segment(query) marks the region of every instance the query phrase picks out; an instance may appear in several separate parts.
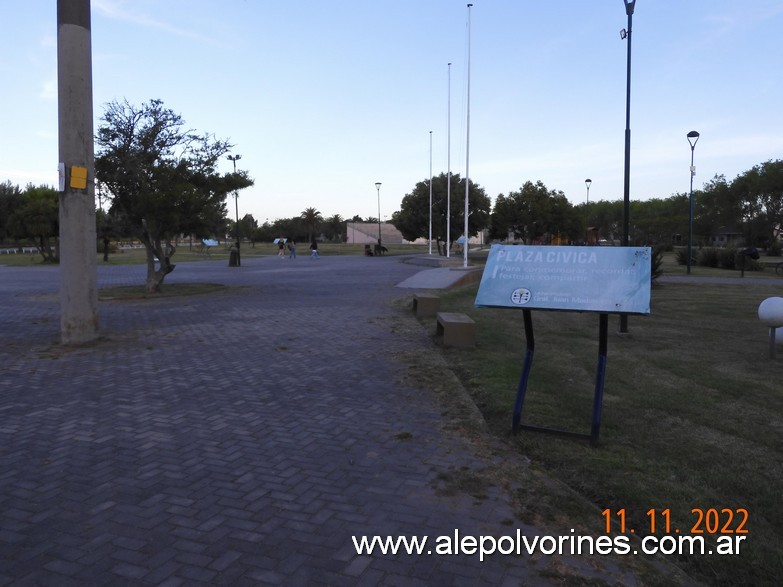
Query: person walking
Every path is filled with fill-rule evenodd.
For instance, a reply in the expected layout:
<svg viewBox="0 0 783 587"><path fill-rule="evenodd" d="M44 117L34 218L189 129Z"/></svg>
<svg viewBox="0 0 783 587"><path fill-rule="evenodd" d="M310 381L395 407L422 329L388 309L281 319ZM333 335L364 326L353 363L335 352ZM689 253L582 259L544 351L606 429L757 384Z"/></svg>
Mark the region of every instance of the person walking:
<svg viewBox="0 0 783 587"><path fill-rule="evenodd" d="M279 238L277 242L278 242L278 255L280 258L284 258L285 254L285 239L281 238Z"/></svg>
<svg viewBox="0 0 783 587"><path fill-rule="evenodd" d="M313 238L310 248L311 253L310 257L313 258L318 259L319 257L317 241Z"/></svg>
<svg viewBox="0 0 783 587"><path fill-rule="evenodd" d="M291 239L288 244L289 250L289 259L295 259L296 257L296 245L295 240Z"/></svg>

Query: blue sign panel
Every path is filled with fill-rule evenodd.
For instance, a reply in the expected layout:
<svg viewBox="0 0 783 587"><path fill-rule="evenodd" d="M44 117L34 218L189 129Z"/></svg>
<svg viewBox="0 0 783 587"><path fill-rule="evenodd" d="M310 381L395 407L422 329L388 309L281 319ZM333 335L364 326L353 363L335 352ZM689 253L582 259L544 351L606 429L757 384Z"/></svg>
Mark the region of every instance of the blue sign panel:
<svg viewBox="0 0 783 587"><path fill-rule="evenodd" d="M647 247L597 247L492 245L475 301L476 307L505 307L535 309L583 311L609 313L650 314L651 249Z"/></svg>

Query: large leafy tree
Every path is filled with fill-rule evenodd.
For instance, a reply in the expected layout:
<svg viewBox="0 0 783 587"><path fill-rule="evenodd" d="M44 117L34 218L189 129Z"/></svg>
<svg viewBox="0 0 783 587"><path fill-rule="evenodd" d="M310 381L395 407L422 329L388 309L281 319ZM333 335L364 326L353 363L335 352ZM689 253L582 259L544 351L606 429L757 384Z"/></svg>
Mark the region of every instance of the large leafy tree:
<svg viewBox="0 0 783 587"><path fill-rule="evenodd" d="M13 184L9 180L0 184L0 242L5 242L11 235L11 221L14 214L22 204L22 192L18 186Z"/></svg>
<svg viewBox="0 0 783 587"><path fill-rule="evenodd" d="M510 192L507 196L500 194L496 200L491 219L492 225L491 234L493 238L505 239L508 235L529 244L535 242L552 242L553 237L560 235L562 239L576 240L580 237L582 223L562 191L548 189L540 180L535 183L527 181L517 192Z"/></svg>
<svg viewBox="0 0 783 587"><path fill-rule="evenodd" d="M675 234L683 234L687 229L689 213L689 199L687 194L676 194L666 199L653 199L642 201L632 201L630 209L631 231L631 244L640 245L671 244Z"/></svg>
<svg viewBox="0 0 783 587"><path fill-rule="evenodd" d="M149 292L159 291L166 275L175 269L170 260L175 251L171 241L180 234L200 238L210 236L214 228L224 222L226 211L225 199L228 193L250 186L253 182L243 172L220 175L217 170L218 160L230 150L232 145L209 134L201 134L185 129L182 117L164 106L161 100L152 100L137 107L125 101L114 101L107 105L96 138L96 144L99 148L95 163L97 179L103 184L111 200L110 215L145 245L147 256L147 272L146 287Z"/></svg>
<svg viewBox="0 0 783 587"><path fill-rule="evenodd" d="M715 175L713 179L703 185L703 189L694 192L694 210L693 229L696 241L703 239L707 240L718 233L728 231L739 231L746 225L745 210L740 196L737 191L733 190L723 175ZM688 222L688 211L684 222Z"/></svg>
<svg viewBox="0 0 783 587"><path fill-rule="evenodd" d="M238 221L239 232L237 233L237 221L228 221L229 228L228 233L233 239L241 238L245 238L251 241L254 247L256 239L256 234L258 227L258 223L252 214L246 214Z"/></svg>
<svg viewBox="0 0 783 587"><path fill-rule="evenodd" d="M21 196L21 203L12 213L9 219L10 235L18 239L23 238L32 240L37 247L44 261L50 263L55 263L59 261L59 252L57 246L57 238L59 230L59 199L58 192L53 188L45 186L35 186L31 184L27 186Z"/></svg>
<svg viewBox="0 0 783 587"><path fill-rule="evenodd" d="M449 181L446 174L442 173L432 178L432 234L438 244L439 252L441 241L453 242L464 233L464 215L465 181L457 174L451 175L450 198L450 235L445 234L447 230L448 190ZM417 183L412 192L404 196L401 205L401 209L392 215L392 223L402 234L405 239L412 241L418 238L428 238L430 221L430 182L425 180ZM468 226L469 236L474 236L488 225L491 203L483 188L469 179L468 198L469 209Z"/></svg>
<svg viewBox="0 0 783 587"><path fill-rule="evenodd" d="M783 225L783 160L771 160L754 167L740 175L732 182L730 190L742 203L743 215L751 230L748 236L751 243L758 244L768 244L774 240Z"/></svg>
<svg viewBox="0 0 783 587"><path fill-rule="evenodd" d="M623 217L623 200L598 200L583 205L587 209L584 213L586 220L586 228L598 228L598 237L614 242L619 242L621 238L622 223ZM576 209L576 213L580 214L583 209L580 204L580 207ZM583 233L580 237L580 240L584 240L587 235Z"/></svg>

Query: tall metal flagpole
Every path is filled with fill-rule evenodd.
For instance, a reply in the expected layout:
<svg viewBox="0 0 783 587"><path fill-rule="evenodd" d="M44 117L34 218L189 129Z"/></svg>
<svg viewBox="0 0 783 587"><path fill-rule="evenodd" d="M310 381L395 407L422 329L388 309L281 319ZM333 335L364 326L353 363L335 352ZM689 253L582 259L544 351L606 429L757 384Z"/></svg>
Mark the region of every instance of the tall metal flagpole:
<svg viewBox="0 0 783 587"><path fill-rule="evenodd" d="M432 131L429 131L429 222L428 245L428 254L432 256Z"/></svg>
<svg viewBox="0 0 783 587"><path fill-rule="evenodd" d="M469 214L469 153L470 131L470 46L471 19L470 21L472 4L467 4L468 12L468 45L467 74L467 97L466 108L467 112L466 125L466 159L465 182L464 221L464 229L463 236L464 240L463 247L463 266L467 269L468 263L468 250L469 246L468 242L469 236L468 222Z"/></svg>
<svg viewBox="0 0 783 587"><path fill-rule="evenodd" d="M448 63L448 99L447 134L447 213L446 226L445 249L446 257L450 258L450 193L451 181L450 158L450 95L451 63Z"/></svg>

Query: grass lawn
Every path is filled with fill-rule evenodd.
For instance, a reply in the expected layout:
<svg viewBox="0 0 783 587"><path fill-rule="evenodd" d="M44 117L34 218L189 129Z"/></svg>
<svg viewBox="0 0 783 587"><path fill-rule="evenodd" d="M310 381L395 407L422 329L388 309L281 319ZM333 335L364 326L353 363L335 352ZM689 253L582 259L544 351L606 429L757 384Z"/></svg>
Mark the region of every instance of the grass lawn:
<svg viewBox="0 0 783 587"><path fill-rule="evenodd" d="M477 323L477 348L470 350L444 348L445 359L465 385L496 435L503 438L532 460L534 466L570 486L595 504L594 520L582 520L598 534L605 532L606 520L601 511L611 509L613 530L619 529L619 510L625 511L627 529L634 528L637 536L649 534L651 518L654 514L660 538L667 514L673 530L690 535L699 515L691 510L716 508L720 524L728 532L740 528L743 507L748 513L746 539L741 544L740 556L683 556L677 561L689 575L708 584L776 584L783 575L783 509L779 505L783 476L783 344L775 360L768 359L768 332L756 316L759 303L767 297L783 295L781 285L754 285L738 280L737 285L666 283L652 289L652 314L646 317L629 317L629 334L618 334L619 317L610 316L608 359L600 441L596 449L585 442L525 431L515 436L510 435L511 415L524 356L525 340L522 311L473 307L476 285L441 294L441 311L467 312ZM589 433L598 345L598 318L597 314L533 311L536 350L523 415L523 422ZM691 274L739 277L737 272L695 268ZM667 255L666 274L685 273ZM703 534L713 548L720 533ZM528 513L535 513L539 503L528 501ZM434 319L423 321L434 333ZM775 276L768 271L749 274Z"/></svg>
<svg viewBox="0 0 783 587"><path fill-rule="evenodd" d="M211 248L207 254L200 252L197 246L190 246L186 243L181 243L177 248L172 260L175 264L181 262L213 260L223 260L228 264L231 243L224 243L217 247ZM134 264L141 264L146 263L146 254L144 249L125 249L110 253L109 262L104 262L102 253L96 255L97 263L113 265ZM323 256L364 256L364 245L359 244L325 243L319 243L319 254ZM256 243L254 247L251 243L241 243L241 259L249 259L277 255L277 246L270 243ZM23 253L0 255L0 265L19 266L28 266L42 264L41 254ZM427 253L427 245L387 245L387 255L399 255L422 254ZM297 243L297 256L309 256L309 243Z"/></svg>

